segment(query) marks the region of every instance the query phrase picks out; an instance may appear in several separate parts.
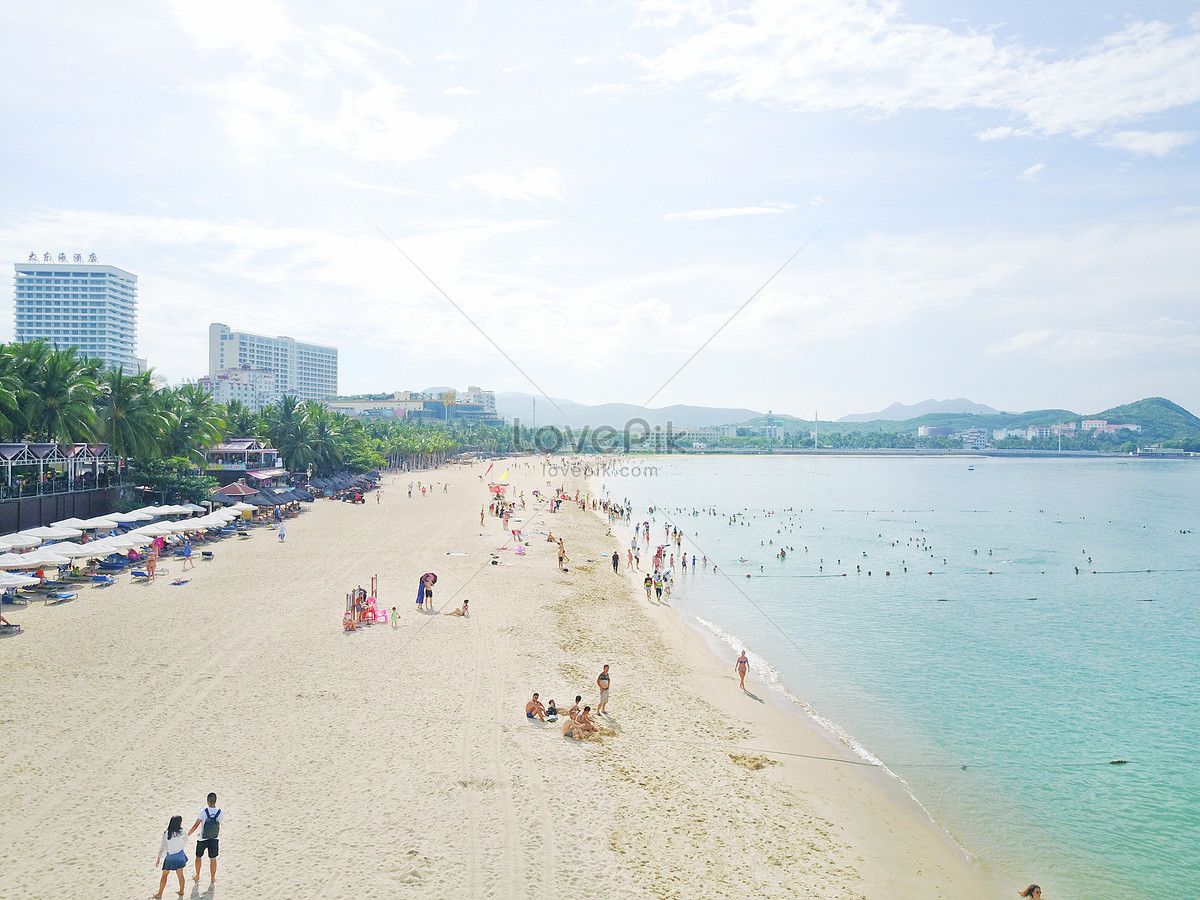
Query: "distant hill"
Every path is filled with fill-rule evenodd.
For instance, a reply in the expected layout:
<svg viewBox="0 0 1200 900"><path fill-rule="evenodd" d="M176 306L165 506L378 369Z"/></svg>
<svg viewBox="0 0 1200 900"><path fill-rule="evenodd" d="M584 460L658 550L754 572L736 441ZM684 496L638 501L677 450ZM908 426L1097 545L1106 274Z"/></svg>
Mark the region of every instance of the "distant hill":
<svg viewBox="0 0 1200 900"><path fill-rule="evenodd" d="M1179 440L1200 435L1200 419L1179 405L1160 397L1154 397L1115 407L1088 417L1107 420L1111 424L1133 423L1142 426L1142 436L1156 441L1167 440Z"/></svg>
<svg viewBox="0 0 1200 900"><path fill-rule="evenodd" d="M585 426L597 427L605 425L622 430L627 422L636 419L645 420L650 426L671 424L678 428L711 426L740 423L763 414L744 408L721 408L681 405L650 409L642 409L635 404L613 403L591 406L553 397L553 402L544 397L518 392L501 392L496 395L498 414L507 419L519 419L523 425L552 426L579 428ZM536 401L536 417L534 413L534 401Z"/></svg>
<svg viewBox="0 0 1200 900"><path fill-rule="evenodd" d="M886 409L876 413L847 415L836 421L840 422L905 421L931 414L995 414L999 412L991 407L970 401L964 398L936 401L931 399L912 405L894 403Z"/></svg>

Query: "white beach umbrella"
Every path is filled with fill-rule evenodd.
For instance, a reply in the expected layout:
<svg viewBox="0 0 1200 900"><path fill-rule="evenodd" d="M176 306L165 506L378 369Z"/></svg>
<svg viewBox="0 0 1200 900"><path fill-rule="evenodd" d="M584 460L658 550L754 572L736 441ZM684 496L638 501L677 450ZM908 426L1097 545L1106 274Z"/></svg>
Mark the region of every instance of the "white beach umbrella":
<svg viewBox="0 0 1200 900"><path fill-rule="evenodd" d="M136 532L131 532L124 534L110 536L104 539L105 543L119 550L125 550L146 545L152 541L154 537Z"/></svg>
<svg viewBox="0 0 1200 900"><path fill-rule="evenodd" d="M51 523L52 526L57 526L79 528L83 527L82 524L85 520L75 517L71 517L66 519Z"/></svg>
<svg viewBox="0 0 1200 900"><path fill-rule="evenodd" d="M10 534L0 538L0 552L18 549L25 549L37 546L43 542L40 538L33 537L16 534Z"/></svg>
<svg viewBox="0 0 1200 900"><path fill-rule="evenodd" d="M169 535L175 533L171 523L165 522L157 522L138 528L128 534L131 536L139 536L144 538L143 543L150 541L155 537Z"/></svg>
<svg viewBox="0 0 1200 900"><path fill-rule="evenodd" d="M144 506L133 511L133 512L150 516L152 518L156 518L164 514L162 511L162 507L152 506Z"/></svg>
<svg viewBox="0 0 1200 900"><path fill-rule="evenodd" d="M24 555L27 562L32 562L38 565L52 565L56 566L69 564L71 560L69 557L53 552L47 548L43 547Z"/></svg>
<svg viewBox="0 0 1200 900"><path fill-rule="evenodd" d="M258 508L254 506L240 501L229 508L239 512L252 511Z"/></svg>
<svg viewBox="0 0 1200 900"><path fill-rule="evenodd" d="M35 528L29 529L19 532L20 535L37 537L46 540L59 540L68 539L80 536L83 532L79 528L48 526L43 526Z"/></svg>
<svg viewBox="0 0 1200 900"><path fill-rule="evenodd" d="M147 513L135 512L116 512L105 514L104 517L115 521L122 524L128 524L138 522L146 522L151 521L154 517Z"/></svg>
<svg viewBox="0 0 1200 900"><path fill-rule="evenodd" d="M208 510L204 507L194 503L185 504L186 508L193 512L207 512Z"/></svg>
<svg viewBox="0 0 1200 900"><path fill-rule="evenodd" d="M29 561L25 554L11 553L0 554L0 569L12 569L35 568L39 565L36 561Z"/></svg>
<svg viewBox="0 0 1200 900"><path fill-rule="evenodd" d="M21 575L6 571L0 571L0 588L23 587L31 586L39 583L39 579L34 576Z"/></svg>
<svg viewBox="0 0 1200 900"><path fill-rule="evenodd" d="M88 530L97 530L112 529L118 527L119 523L114 519L104 516L96 516L83 521L79 527Z"/></svg>
<svg viewBox="0 0 1200 900"><path fill-rule="evenodd" d="M67 557L72 560L89 558L97 555L92 547L95 542L87 544L80 544L73 542L61 542L47 545L34 552L48 551L52 553Z"/></svg>

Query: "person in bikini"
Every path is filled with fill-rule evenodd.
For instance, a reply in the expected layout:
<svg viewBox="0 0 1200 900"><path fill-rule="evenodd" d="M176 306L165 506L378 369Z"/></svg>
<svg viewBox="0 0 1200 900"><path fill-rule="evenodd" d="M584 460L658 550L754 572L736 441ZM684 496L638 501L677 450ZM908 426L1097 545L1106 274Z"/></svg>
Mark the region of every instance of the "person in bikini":
<svg viewBox="0 0 1200 900"><path fill-rule="evenodd" d="M739 674L741 690L745 691L744 680L749 667L749 660L745 649L743 649L740 656L735 664L735 669Z"/></svg>

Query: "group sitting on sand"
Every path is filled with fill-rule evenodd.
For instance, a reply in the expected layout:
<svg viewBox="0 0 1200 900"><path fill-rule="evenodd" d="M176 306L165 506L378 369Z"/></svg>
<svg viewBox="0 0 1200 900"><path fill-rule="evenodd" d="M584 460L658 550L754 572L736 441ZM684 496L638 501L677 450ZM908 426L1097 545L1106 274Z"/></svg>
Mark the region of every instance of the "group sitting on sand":
<svg viewBox="0 0 1200 900"><path fill-rule="evenodd" d="M591 718L591 706L579 707L583 697L577 694L574 704L567 712L562 727L562 736L582 740L589 735L596 733L597 729ZM541 703L539 694L534 692L530 701L526 705L525 712L528 719L543 722L555 722L561 714L552 698L546 706Z"/></svg>

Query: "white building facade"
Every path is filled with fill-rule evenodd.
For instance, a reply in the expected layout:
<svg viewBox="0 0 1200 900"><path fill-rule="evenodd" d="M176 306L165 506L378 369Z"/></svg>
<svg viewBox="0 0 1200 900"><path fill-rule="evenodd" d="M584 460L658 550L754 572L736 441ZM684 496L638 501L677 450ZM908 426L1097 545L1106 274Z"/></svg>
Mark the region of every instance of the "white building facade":
<svg viewBox="0 0 1200 900"><path fill-rule="evenodd" d="M58 262L51 262L45 253L42 262L31 252L29 262L15 264L15 342L43 339L58 349L78 348L79 355L102 360L107 368L120 368L130 375L146 370L145 360L136 357L137 276L120 268L96 263L94 253L85 264L81 254L74 254L74 262L68 262L66 253L58 254Z"/></svg>
<svg viewBox="0 0 1200 900"><path fill-rule="evenodd" d="M208 383L215 387L223 375L226 382L253 382L260 393L258 408L276 402L284 396L293 396L301 400L319 400L338 395L338 349L334 347L304 342L285 336L271 337L232 329L222 323L212 323L210 327ZM273 383L265 383L260 374L265 371L273 374ZM242 373L253 373L252 379Z"/></svg>

